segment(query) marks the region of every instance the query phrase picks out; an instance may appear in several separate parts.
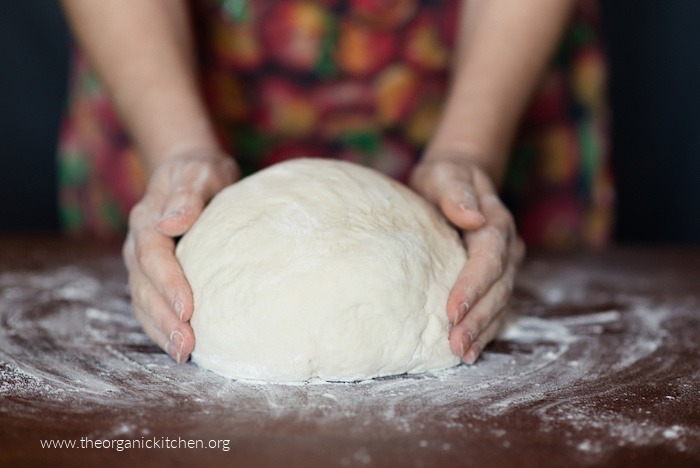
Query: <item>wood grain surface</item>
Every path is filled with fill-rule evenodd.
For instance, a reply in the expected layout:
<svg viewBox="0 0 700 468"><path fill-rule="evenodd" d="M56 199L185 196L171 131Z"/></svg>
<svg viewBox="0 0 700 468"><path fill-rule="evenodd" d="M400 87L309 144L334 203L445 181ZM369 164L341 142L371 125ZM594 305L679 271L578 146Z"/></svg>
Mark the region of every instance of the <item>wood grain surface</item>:
<svg viewBox="0 0 700 468"><path fill-rule="evenodd" d="M638 248L565 255L531 253L519 277L509 324L474 366L463 366L431 375L401 376L361 382L282 385L230 381L191 364L177 365L148 340L131 314L125 274L117 246L72 240L0 238L0 466L75 466L80 460L103 466L312 466L700 466L700 251ZM42 448L42 444L71 443L77 448Z"/></svg>

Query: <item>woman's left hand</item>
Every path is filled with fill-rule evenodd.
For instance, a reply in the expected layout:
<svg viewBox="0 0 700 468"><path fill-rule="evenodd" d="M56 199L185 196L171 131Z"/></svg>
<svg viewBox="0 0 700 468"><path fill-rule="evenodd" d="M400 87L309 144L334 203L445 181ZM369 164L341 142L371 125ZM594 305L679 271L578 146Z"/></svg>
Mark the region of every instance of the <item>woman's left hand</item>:
<svg viewBox="0 0 700 468"><path fill-rule="evenodd" d="M517 268L524 258L525 248L524 243L517 234L513 216L501 201L493 183L484 170L476 164L456 156L440 158L425 159L414 168L410 184L416 191L440 209L446 218L460 230L469 257L449 295L447 306L447 314L453 325L449 335L451 350L467 364L474 363L484 348L497 334L506 319L507 306L513 290Z"/></svg>

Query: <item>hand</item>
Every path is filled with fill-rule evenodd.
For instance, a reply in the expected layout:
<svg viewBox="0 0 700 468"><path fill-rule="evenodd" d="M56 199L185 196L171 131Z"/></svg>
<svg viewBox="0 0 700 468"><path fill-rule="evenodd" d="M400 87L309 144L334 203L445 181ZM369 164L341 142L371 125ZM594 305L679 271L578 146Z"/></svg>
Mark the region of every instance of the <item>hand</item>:
<svg viewBox="0 0 700 468"><path fill-rule="evenodd" d="M447 305L448 316L453 324L449 337L451 349L466 363L473 364L485 346L496 336L506 317L507 304L512 293L517 268L525 255L525 245L517 234L513 217L500 200L494 186L489 177L478 165L455 156L425 160L416 166L411 177L411 186L440 209L446 218L460 230L469 258L450 293Z"/></svg>
<svg viewBox="0 0 700 468"><path fill-rule="evenodd" d="M189 321L193 312L193 299L191 289L175 256L175 237L180 236L188 230L199 216L204 206L215 194L239 178L239 170L231 157L214 151L191 153L168 159L156 169L150 180L144 197L131 211L129 219L129 231L123 249L123 255L129 274L129 285L134 313L149 337L179 363L186 361L194 347L194 335Z"/></svg>

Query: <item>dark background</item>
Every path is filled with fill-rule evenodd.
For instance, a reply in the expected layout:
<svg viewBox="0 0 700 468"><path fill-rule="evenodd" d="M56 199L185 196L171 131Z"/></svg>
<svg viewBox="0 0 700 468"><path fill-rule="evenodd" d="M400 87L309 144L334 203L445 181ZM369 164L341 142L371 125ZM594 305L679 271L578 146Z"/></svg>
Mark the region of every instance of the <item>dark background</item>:
<svg viewBox="0 0 700 468"><path fill-rule="evenodd" d="M26 0L0 0L0 231L58 229L56 192L55 142L60 113L64 104L69 46L68 34L62 19L57 1Z"/></svg>
<svg viewBox="0 0 700 468"><path fill-rule="evenodd" d="M700 85L700 0L609 0L600 2L603 8L605 32L610 68L610 98L614 119L613 142L613 161L616 178L618 204L616 237L621 241L681 243L700 244L700 93L697 89Z"/></svg>
<svg viewBox="0 0 700 468"><path fill-rule="evenodd" d="M602 2L605 33L610 65L610 98L614 116L613 146L618 202L616 237L619 242L667 243L700 243L700 93L695 90L700 84L700 0L610 0ZM68 36L57 2L34 0L0 0L0 175L0 231L56 230L58 226L56 206L55 136L64 102L69 48Z"/></svg>

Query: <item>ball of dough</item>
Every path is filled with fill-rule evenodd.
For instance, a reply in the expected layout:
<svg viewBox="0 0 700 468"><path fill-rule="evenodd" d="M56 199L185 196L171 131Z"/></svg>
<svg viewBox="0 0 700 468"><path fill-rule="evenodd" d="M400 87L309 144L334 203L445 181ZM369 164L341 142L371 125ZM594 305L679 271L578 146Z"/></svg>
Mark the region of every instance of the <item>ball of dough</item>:
<svg viewBox="0 0 700 468"><path fill-rule="evenodd" d="M467 258L456 231L423 199L408 188L371 169L346 162L322 159L299 159L275 165L226 188L214 198L177 247L177 254L194 294L195 309L191 322L197 343L191 357L200 366L230 378L285 382L297 382L318 378L329 381L354 381L389 375L446 369L459 363L459 358L451 353L448 341L449 323L446 312L447 296Z"/></svg>

